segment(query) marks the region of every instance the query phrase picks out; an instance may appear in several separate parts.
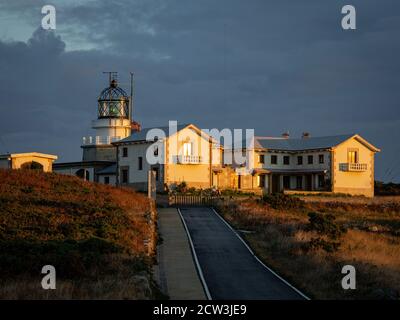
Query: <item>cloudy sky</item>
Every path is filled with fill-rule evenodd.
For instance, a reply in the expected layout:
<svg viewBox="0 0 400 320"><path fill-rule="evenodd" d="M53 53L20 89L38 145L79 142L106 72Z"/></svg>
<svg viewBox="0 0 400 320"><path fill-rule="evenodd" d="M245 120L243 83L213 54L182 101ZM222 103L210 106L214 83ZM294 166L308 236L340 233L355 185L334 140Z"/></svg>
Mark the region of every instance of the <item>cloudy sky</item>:
<svg viewBox="0 0 400 320"><path fill-rule="evenodd" d="M194 123L203 128L254 128L257 135L278 135L287 130L293 138L308 130L313 136L358 133L383 150L377 157L377 179L400 181L400 146L398 142L400 135L400 41L400 2L396 0L344 1L288 0L168 0L66 1L0 0L0 152L33 151L57 154L61 161L81 160L81 137L91 134L90 121L96 117L96 98L108 82L102 71L118 71L120 83L129 91L129 71L135 72L136 84L135 117L144 127L164 125L170 120ZM357 30L342 30L341 25L341 8L350 2L357 9ZM50 3L56 7L56 31L46 31L41 28L41 7Z"/></svg>

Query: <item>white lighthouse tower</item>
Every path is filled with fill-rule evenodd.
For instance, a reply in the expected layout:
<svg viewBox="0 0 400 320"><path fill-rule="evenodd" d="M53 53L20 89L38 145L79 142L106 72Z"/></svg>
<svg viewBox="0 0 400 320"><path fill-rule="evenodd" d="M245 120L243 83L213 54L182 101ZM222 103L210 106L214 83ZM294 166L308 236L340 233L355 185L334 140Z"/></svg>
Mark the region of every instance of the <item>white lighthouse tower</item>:
<svg viewBox="0 0 400 320"><path fill-rule="evenodd" d="M118 84L115 72L109 72L109 87L105 88L100 94L98 99L97 114L97 119L92 122L92 128L95 129L95 136L83 137L83 161L116 161L116 151L112 143L130 136L132 130L135 131L140 131L140 125L136 122L132 121L133 91L133 75L131 72L131 95L129 96Z"/></svg>

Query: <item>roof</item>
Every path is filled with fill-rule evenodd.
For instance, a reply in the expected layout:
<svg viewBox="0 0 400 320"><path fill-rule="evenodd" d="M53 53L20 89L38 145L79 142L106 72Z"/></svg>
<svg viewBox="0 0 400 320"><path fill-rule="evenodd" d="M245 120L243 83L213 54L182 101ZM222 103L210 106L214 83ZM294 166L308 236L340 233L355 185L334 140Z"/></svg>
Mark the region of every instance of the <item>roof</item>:
<svg viewBox="0 0 400 320"><path fill-rule="evenodd" d="M29 152L27 153L12 153L4 154L0 155L0 158L9 158L28 157L34 157L45 158L55 160L59 158L55 155L41 153L35 152Z"/></svg>
<svg viewBox="0 0 400 320"><path fill-rule="evenodd" d="M155 129L160 130L165 133L165 136L168 137L170 136L169 127L167 126L163 126L165 127L156 127L144 128L139 132L135 132L130 135L130 136L113 143L113 144L117 144L131 142L138 142L149 141L146 139L148 131ZM191 124L180 124L182 125L177 125L177 131L179 131L189 126Z"/></svg>
<svg viewBox="0 0 400 320"><path fill-rule="evenodd" d="M95 167L104 167L109 166L115 163L115 161L106 161L96 160L94 161L83 161L73 162L53 163L53 169L74 168L78 168L82 167L86 168Z"/></svg>
<svg viewBox="0 0 400 320"><path fill-rule="evenodd" d="M117 165L115 164L108 166L98 171L97 170L97 174L116 174L117 170Z"/></svg>
<svg viewBox="0 0 400 320"><path fill-rule="evenodd" d="M327 149L336 146L354 136L354 134L347 134L341 135L320 137L298 138L279 138L259 137L255 137L255 148L262 148L275 150L296 151L304 150Z"/></svg>

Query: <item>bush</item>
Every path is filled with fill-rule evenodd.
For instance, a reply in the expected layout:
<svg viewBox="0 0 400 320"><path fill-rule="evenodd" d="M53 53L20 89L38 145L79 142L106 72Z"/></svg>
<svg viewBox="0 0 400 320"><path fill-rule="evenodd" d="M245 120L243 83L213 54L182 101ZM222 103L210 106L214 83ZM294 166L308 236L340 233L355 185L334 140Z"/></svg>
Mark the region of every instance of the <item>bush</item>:
<svg viewBox="0 0 400 320"><path fill-rule="evenodd" d="M262 199L265 203L269 204L272 208L277 209L284 209L303 208L305 203L304 201L296 197L291 196L280 193L276 193L274 194L268 194L264 195Z"/></svg>
<svg viewBox="0 0 400 320"><path fill-rule="evenodd" d="M175 191L178 193L185 193L187 190L187 183L184 181L180 183L176 186Z"/></svg>
<svg viewBox="0 0 400 320"><path fill-rule="evenodd" d="M314 212L308 213L309 219L309 224L307 229L310 231L315 231L321 235L325 235L332 239L337 239L343 235L346 231L345 227L338 225L335 221L335 216L331 214L326 214Z"/></svg>
<svg viewBox="0 0 400 320"><path fill-rule="evenodd" d="M340 225L335 222L335 216L331 214L325 214L314 212L308 213L309 219L309 224L306 229L307 231L316 232L320 237L315 237L310 240L305 247L306 250L314 250L321 249L329 253L335 252L339 249L340 245L340 239L343 234L347 231L344 227Z"/></svg>

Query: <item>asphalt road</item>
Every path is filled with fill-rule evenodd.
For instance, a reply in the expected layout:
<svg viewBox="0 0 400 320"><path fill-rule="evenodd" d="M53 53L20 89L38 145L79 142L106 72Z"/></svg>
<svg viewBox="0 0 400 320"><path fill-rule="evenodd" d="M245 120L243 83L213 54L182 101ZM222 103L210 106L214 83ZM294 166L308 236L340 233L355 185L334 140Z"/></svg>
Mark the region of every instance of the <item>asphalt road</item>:
<svg viewBox="0 0 400 320"><path fill-rule="evenodd" d="M189 231L198 260L206 283L212 298L213 299L241 299L246 300L250 299L259 300L263 299L268 300L278 299L282 300L305 299L298 292L280 279L261 264L251 253L245 245L227 225L209 208L181 208L180 210Z"/></svg>

